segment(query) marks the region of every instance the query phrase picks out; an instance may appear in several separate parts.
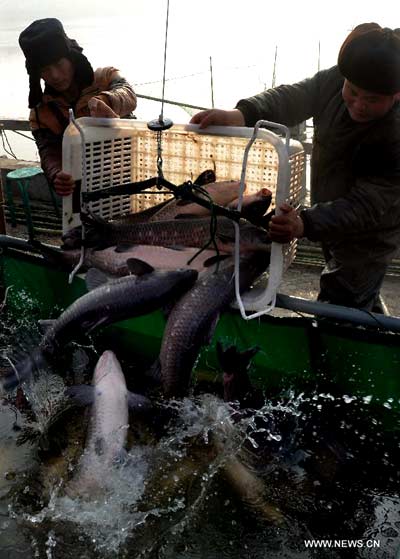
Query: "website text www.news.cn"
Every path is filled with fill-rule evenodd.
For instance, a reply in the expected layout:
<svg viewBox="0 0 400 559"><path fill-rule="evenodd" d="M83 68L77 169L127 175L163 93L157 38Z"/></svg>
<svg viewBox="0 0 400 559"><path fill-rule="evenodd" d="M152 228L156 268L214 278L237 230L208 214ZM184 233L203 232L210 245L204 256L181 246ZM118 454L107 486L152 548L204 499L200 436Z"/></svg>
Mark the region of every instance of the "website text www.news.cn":
<svg viewBox="0 0 400 559"><path fill-rule="evenodd" d="M360 539L349 540L345 539L341 540L333 540L325 539L317 540L311 539L313 540L304 540L305 547L308 548L373 548L380 548L380 541L378 540L370 539L366 540Z"/></svg>

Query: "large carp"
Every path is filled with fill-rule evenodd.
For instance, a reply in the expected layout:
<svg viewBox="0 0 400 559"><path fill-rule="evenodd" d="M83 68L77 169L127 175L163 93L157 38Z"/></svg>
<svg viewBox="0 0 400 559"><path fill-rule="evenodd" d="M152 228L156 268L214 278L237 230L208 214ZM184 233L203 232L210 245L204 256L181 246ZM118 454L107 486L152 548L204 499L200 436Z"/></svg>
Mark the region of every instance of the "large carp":
<svg viewBox="0 0 400 559"><path fill-rule="evenodd" d="M66 489L67 494L90 495L100 489L104 489L112 467L124 459L129 421L128 405L137 409L151 409L151 402L145 397L128 392L123 371L113 351L105 351L98 360L93 377L92 386L82 387L88 389L92 396L87 400L87 390L83 390L83 403L91 403L90 419L85 449L79 464L77 473L68 485ZM80 397L77 389L74 394L74 398Z"/></svg>
<svg viewBox="0 0 400 559"><path fill-rule="evenodd" d="M86 282L89 292L75 301L55 320L46 322L47 330L37 348L21 362L14 364L1 378L0 390L9 391L29 378L34 368L40 369L48 357L52 357L58 347L64 343L76 338L80 333L89 333L101 326L105 326L128 318L146 314L164 305L192 286L198 275L195 270L185 269L162 271L155 271L152 267L141 261L130 261L131 271L137 274L110 280L104 274L94 269L90 269L86 276Z"/></svg>
<svg viewBox="0 0 400 559"><path fill-rule="evenodd" d="M220 313L232 302L235 296L234 275L234 261L230 259L219 264L218 271L208 273L199 278L195 285L180 298L171 311L164 332L159 359L159 370L154 366L154 376L160 376L164 393L169 396L182 396L187 393L191 377L191 373L203 345L210 342ZM264 253L257 253L241 257L240 291L248 289L256 278L265 270L269 263L268 255Z"/></svg>
<svg viewBox="0 0 400 559"><path fill-rule="evenodd" d="M153 245L170 247L175 246L203 247L210 246L224 252L232 253L234 249L235 233L234 223L228 218L219 216L214 219L208 218L196 218L132 224L107 222L98 216L92 215L82 215L82 219L86 226L86 246L106 247L125 243L145 245ZM244 220L239 220L240 234L240 246L241 252L270 251L271 240L266 230L255 226Z"/></svg>

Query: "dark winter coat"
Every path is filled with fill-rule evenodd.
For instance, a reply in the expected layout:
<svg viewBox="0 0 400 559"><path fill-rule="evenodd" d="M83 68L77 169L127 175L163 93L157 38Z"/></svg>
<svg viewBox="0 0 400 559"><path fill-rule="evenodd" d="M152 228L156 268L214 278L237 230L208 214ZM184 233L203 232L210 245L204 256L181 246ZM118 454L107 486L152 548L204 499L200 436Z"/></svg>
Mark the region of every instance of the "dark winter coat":
<svg viewBox="0 0 400 559"><path fill-rule="evenodd" d="M381 119L365 123L357 123L351 119L343 101L341 93L344 81L336 66L318 73L313 77L293 85L284 85L238 102L237 107L244 115L247 126L253 126L258 119L265 119L292 126L313 117L314 133L311 167L311 200L314 205L302 213L305 229L305 236L314 241L320 241L334 258L334 267L344 269L344 284L355 292L365 289L365 277L369 274L382 274L400 244L400 104L398 103Z"/></svg>

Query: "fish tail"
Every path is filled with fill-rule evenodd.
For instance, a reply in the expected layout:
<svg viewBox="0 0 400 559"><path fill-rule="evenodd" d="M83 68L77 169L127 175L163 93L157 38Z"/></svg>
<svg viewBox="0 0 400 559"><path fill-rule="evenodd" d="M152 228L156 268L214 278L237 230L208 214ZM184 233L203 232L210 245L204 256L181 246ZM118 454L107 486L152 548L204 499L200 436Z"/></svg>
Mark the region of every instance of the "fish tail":
<svg viewBox="0 0 400 559"><path fill-rule="evenodd" d="M212 183L216 181L216 175L214 171L210 169L204 171L192 182L198 186L204 186L208 184Z"/></svg>
<svg viewBox="0 0 400 559"><path fill-rule="evenodd" d="M250 365L251 360L259 350L257 346L244 351L239 351L235 345L229 345L228 347L224 348L221 342L217 340L217 354L219 362L223 371L228 373L233 372L238 372L247 371Z"/></svg>

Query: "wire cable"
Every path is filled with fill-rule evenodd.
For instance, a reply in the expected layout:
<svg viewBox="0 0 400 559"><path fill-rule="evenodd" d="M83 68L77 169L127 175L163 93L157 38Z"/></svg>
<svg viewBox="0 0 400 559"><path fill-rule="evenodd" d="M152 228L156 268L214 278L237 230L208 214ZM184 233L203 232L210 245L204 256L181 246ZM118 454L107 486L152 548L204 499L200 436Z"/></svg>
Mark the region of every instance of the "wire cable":
<svg viewBox="0 0 400 559"><path fill-rule="evenodd" d="M165 89L166 77L165 79L166 73L166 69L167 47L168 32L169 18L169 0L167 0L167 5L166 22L165 33L164 56L163 78L162 85L162 102L161 107L160 122L163 122L164 107Z"/></svg>
<svg viewBox="0 0 400 559"><path fill-rule="evenodd" d="M0 132L3 148L6 154L10 156L15 159L17 159L17 157L13 151L10 145L5 132L4 130L0 130ZM7 147L6 145L7 142Z"/></svg>

